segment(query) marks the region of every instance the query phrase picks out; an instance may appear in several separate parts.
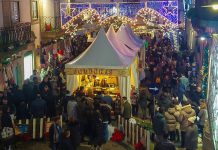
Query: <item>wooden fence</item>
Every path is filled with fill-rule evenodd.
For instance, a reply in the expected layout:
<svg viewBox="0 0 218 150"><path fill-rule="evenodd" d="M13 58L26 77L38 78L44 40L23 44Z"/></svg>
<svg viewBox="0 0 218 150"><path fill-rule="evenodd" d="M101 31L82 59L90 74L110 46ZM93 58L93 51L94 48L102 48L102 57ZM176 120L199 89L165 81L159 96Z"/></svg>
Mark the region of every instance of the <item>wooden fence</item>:
<svg viewBox="0 0 218 150"><path fill-rule="evenodd" d="M15 120L14 122L16 126L15 133L18 136L28 135L29 136L31 140L40 139L46 138L48 135L49 129L52 123L50 119L51 118L32 118L34 119L19 120ZM61 124L62 127L62 116L60 116ZM17 129L17 133L16 131Z"/></svg>
<svg viewBox="0 0 218 150"><path fill-rule="evenodd" d="M146 150L150 150L150 131L147 130L141 127L139 126L141 125L135 124L134 124L125 119L119 115L118 118L117 122L118 128L119 129L123 128L124 129L125 137L125 141L132 145L133 147L136 144L140 141L142 142L142 144L146 145Z"/></svg>

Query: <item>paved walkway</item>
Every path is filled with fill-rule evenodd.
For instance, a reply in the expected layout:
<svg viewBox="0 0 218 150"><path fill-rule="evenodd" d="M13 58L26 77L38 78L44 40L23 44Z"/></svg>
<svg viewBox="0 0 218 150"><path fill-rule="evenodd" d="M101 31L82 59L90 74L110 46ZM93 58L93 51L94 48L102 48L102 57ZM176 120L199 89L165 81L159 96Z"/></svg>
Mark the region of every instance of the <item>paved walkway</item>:
<svg viewBox="0 0 218 150"><path fill-rule="evenodd" d="M43 142L29 142L27 143L17 143L17 147L16 150L50 150L49 146L48 145L50 144ZM126 145L121 143L119 144L115 143L110 141L110 142L106 143L108 144L103 145L103 150L134 150L132 149ZM83 143L82 143L80 147L79 146L78 150L90 150L91 148L91 146L87 144Z"/></svg>

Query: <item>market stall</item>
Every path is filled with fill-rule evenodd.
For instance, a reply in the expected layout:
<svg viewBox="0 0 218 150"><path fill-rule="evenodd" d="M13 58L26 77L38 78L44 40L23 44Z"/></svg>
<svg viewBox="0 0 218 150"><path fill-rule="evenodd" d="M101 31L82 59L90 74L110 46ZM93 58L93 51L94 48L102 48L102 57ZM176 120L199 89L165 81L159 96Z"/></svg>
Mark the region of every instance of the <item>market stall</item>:
<svg viewBox="0 0 218 150"><path fill-rule="evenodd" d="M134 85L137 90L139 86L138 82L139 80L138 69L137 71L138 65L138 57L137 52L139 51L135 51L128 46L128 44L124 44L123 42L120 42L120 40L114 29L112 25L111 25L107 32L107 37L112 45L113 45L116 51L121 55L125 57L125 61L132 62L130 69L131 75L133 77L131 81L131 85Z"/></svg>
<svg viewBox="0 0 218 150"><path fill-rule="evenodd" d="M103 29L101 29L93 43L78 57L74 60L70 62L65 65L65 70L67 77L67 89L72 92L76 90L79 87L83 85L86 92L90 91L94 93L94 95L96 91L103 91L109 92L112 96L119 93L122 96L126 96L129 100L130 96L131 84L134 79L133 75L131 75L131 66L134 62L134 58L130 59L118 52L117 48L113 45L111 43L107 37Z"/></svg>

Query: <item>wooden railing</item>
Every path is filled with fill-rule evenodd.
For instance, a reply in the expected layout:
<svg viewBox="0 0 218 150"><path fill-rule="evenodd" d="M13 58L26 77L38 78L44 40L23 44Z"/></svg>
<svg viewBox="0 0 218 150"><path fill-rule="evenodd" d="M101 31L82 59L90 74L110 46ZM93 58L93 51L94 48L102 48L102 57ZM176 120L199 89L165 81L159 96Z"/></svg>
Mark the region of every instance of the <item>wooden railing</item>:
<svg viewBox="0 0 218 150"><path fill-rule="evenodd" d="M10 27L8 27L0 28L0 48L4 48L13 47L19 46L21 44L25 44L31 41L31 23L20 23Z"/></svg>

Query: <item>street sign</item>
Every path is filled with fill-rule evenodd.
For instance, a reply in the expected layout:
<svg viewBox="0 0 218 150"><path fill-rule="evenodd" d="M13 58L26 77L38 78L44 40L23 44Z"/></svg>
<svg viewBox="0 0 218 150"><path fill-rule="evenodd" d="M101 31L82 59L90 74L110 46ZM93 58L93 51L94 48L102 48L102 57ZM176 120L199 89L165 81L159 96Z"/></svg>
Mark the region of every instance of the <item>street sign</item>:
<svg viewBox="0 0 218 150"><path fill-rule="evenodd" d="M155 83L153 83L149 85L148 89L149 91L153 96L158 94L159 92L159 86Z"/></svg>

